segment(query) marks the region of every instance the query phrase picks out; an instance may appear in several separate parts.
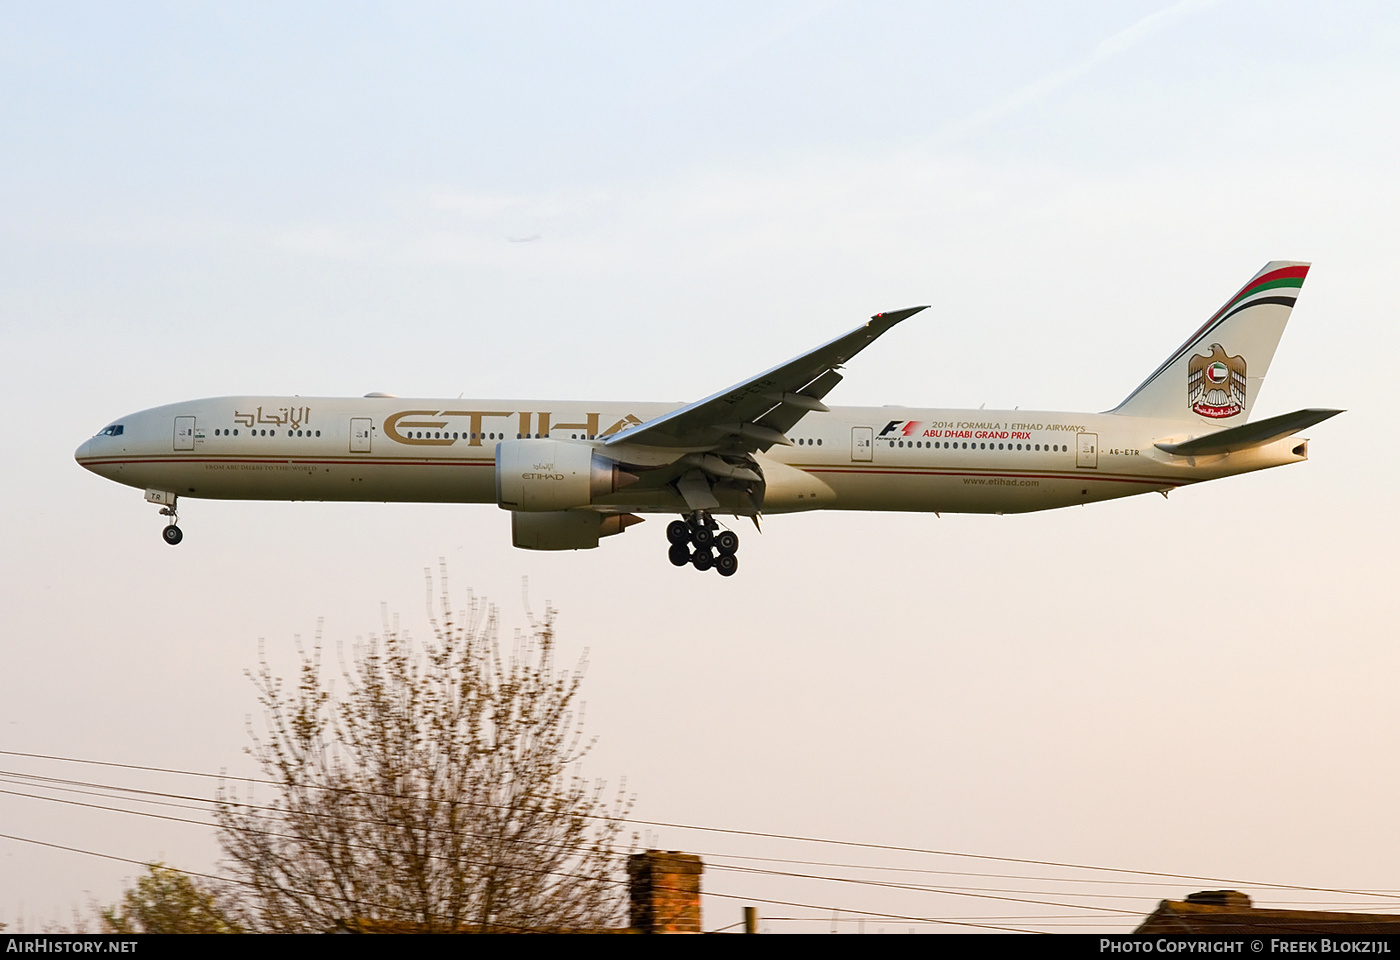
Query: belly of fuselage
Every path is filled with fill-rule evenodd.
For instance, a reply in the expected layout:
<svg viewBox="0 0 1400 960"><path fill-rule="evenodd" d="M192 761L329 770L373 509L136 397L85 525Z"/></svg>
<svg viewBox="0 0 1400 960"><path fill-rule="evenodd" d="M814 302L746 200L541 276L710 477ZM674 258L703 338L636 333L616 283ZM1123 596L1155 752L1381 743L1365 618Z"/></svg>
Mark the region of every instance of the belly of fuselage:
<svg viewBox="0 0 1400 960"><path fill-rule="evenodd" d="M221 457L204 454L185 458L150 458L103 465L93 468L114 480L136 487L166 490L184 496L209 499L446 502L494 502L494 471L491 459L441 458L416 460L261 457L255 456Z"/></svg>
<svg viewBox="0 0 1400 960"><path fill-rule="evenodd" d="M822 505L830 509L954 513L1017 513L1038 511L1129 496L1169 486L1159 481L1119 474L1058 472L1042 470L970 466L950 469L845 465L805 468L821 478L836 494L833 502Z"/></svg>

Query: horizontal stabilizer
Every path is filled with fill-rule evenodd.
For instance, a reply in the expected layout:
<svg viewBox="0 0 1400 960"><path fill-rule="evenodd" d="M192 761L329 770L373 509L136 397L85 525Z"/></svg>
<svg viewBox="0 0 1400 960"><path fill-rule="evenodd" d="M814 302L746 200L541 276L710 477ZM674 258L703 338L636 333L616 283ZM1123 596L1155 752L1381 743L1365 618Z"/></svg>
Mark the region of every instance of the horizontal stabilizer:
<svg viewBox="0 0 1400 960"><path fill-rule="evenodd" d="M1227 429L1180 443L1156 443L1157 448L1175 456L1204 456L1224 454L1259 446L1288 436L1343 412L1335 409L1310 408Z"/></svg>

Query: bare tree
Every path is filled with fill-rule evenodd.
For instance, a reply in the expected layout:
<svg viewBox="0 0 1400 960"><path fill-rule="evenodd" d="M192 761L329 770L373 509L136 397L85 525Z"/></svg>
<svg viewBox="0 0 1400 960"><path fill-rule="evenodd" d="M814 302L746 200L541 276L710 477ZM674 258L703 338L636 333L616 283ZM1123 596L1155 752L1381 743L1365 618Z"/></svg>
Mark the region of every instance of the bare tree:
<svg viewBox="0 0 1400 960"><path fill-rule="evenodd" d="M218 807L221 841L235 877L248 886L260 928L279 931L325 930L339 924L427 931L595 928L619 923L624 908L619 841L630 802L580 778L574 766L593 746L583 738L579 693L585 662L570 672L555 668L554 611L516 635L510 656L501 654L495 608L473 599L464 617L453 613L444 587L431 641L420 645L394 627L356 646L342 673L346 689L338 696L323 672L320 636L310 653L300 648L300 675L295 686L275 675L264 655L252 678L264 709L266 734L252 732L254 755L277 795L269 806L224 794Z"/></svg>

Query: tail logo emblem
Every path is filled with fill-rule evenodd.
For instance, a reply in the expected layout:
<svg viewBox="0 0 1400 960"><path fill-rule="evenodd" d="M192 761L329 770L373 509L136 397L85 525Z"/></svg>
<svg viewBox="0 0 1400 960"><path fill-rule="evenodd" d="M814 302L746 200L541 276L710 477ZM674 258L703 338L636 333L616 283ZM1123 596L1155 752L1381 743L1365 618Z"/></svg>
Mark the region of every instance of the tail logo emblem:
<svg viewBox="0 0 1400 960"><path fill-rule="evenodd" d="M1219 343L1212 343L1210 355L1196 355L1191 358L1188 368L1188 401L1193 412L1201 416L1218 419L1236 416L1244 411L1247 385L1246 362L1242 356L1229 357Z"/></svg>

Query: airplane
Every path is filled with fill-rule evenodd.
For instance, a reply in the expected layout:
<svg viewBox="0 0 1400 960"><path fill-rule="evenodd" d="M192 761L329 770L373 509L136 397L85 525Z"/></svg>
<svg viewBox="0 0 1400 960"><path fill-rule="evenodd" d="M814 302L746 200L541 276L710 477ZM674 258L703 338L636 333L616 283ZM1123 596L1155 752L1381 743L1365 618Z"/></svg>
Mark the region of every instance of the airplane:
<svg viewBox="0 0 1400 960"><path fill-rule="evenodd" d="M1308 459L1308 441L1294 435L1343 411L1314 407L1251 422L1251 411L1310 264L1278 260L1267 264L1117 406L1101 413L826 406L824 399L842 378L842 367L891 328L928 307L920 306L876 314L864 326L694 403L403 399L379 392L358 398L227 396L156 407L115 420L76 450L77 462L94 473L142 490L167 519L162 536L172 546L183 539L176 510L179 499L291 500L494 503L511 513L513 545L534 550L590 549L653 514L680 515L666 527L670 563L731 576L738 570L738 534L716 520L819 510L1021 513L1155 492Z"/></svg>

